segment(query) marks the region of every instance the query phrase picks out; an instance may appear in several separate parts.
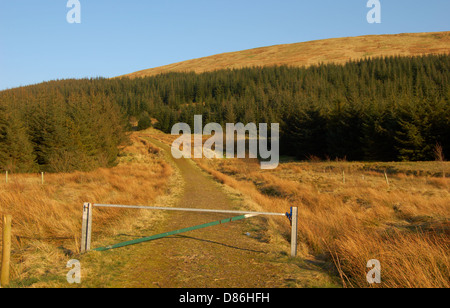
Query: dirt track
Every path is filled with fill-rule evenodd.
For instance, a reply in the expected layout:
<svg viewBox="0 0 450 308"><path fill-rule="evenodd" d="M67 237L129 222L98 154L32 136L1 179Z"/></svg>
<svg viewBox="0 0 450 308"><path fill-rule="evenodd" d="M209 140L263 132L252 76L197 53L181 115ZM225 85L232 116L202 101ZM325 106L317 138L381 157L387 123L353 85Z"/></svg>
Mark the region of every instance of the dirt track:
<svg viewBox="0 0 450 308"><path fill-rule="evenodd" d="M292 260L287 255L289 247L275 246L264 240L266 223L265 218L252 218L247 220L220 225L125 248L120 254L120 268L115 268L119 274L115 275L114 281L107 282L108 286L118 287L173 288L249 288L317 286L323 281L323 273L299 260ZM168 154L168 159L172 159L183 178L184 188L180 198L175 205L179 207L233 210L239 210L239 200L234 200L222 190L220 185L202 171L191 161L185 159L175 160ZM230 215L183 212L169 212L164 215L164 221L146 232L150 235L179 229L230 217ZM170 148L156 140L151 140L155 145L170 153Z"/></svg>

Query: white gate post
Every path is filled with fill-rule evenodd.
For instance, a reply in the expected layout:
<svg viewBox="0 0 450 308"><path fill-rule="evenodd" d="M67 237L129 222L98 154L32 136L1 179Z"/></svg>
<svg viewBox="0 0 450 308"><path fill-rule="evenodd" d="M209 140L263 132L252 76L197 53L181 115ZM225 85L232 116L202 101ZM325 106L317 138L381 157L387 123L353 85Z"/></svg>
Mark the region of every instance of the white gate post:
<svg viewBox="0 0 450 308"><path fill-rule="evenodd" d="M291 227L291 257L296 257L297 255L297 247L298 227L298 207L294 207L292 208Z"/></svg>
<svg viewBox="0 0 450 308"><path fill-rule="evenodd" d="M90 251L91 238L92 226L92 213L93 205L90 203L85 203L83 206L83 213L82 228L81 249L81 253L85 253Z"/></svg>

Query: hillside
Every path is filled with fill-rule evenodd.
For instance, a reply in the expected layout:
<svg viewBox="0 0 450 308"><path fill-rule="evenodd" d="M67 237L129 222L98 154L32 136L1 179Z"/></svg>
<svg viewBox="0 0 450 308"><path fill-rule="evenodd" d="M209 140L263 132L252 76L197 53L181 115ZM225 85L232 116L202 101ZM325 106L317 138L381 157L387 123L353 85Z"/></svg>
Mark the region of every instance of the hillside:
<svg viewBox="0 0 450 308"><path fill-rule="evenodd" d="M194 72L199 73L225 69L237 69L247 67L283 65L298 67L309 66L321 63L330 63L343 64L351 60L356 60L369 57L392 56L413 56L431 54L446 54L450 52L450 31L445 32L423 33L414 33L391 35L378 35L330 39L291 44L279 45L221 54L172 64L160 67L143 70L122 76L131 78L153 76L161 73L176 72Z"/></svg>
<svg viewBox="0 0 450 308"><path fill-rule="evenodd" d="M89 171L99 167L114 167L119 155L118 147L126 140L126 119L133 119L141 130L152 126L169 134L176 123L187 123L193 128L194 115L202 115L206 123L280 123L280 154L304 159L313 156L324 159L344 158L353 161L426 161L435 159L435 149L442 148L444 157L450 157L450 94L448 86L450 78L450 55L427 55L412 57L391 57L359 60L342 65L330 64L300 68L283 66L275 67L244 68L239 70L223 70L201 74L189 73L174 73L142 78L63 80L0 92L0 169L15 172L69 172L75 170Z"/></svg>

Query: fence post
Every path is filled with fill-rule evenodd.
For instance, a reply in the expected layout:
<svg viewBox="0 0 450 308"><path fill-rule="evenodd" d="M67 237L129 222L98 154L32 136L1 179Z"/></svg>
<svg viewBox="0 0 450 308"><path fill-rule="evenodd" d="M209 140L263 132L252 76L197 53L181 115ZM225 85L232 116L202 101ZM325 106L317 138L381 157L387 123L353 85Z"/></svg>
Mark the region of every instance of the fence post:
<svg viewBox="0 0 450 308"><path fill-rule="evenodd" d="M293 207L292 210L292 215L291 220L292 218L291 231L291 257L296 257L297 255L297 247L298 227L298 207Z"/></svg>
<svg viewBox="0 0 450 308"><path fill-rule="evenodd" d="M5 180L7 184L8 182L8 171L6 171L5 176Z"/></svg>
<svg viewBox="0 0 450 308"><path fill-rule="evenodd" d="M91 238L92 226L92 213L93 205L90 203L84 203L83 208L82 232L81 245L81 253L85 253L90 251Z"/></svg>
<svg viewBox="0 0 450 308"><path fill-rule="evenodd" d="M44 185L44 172L41 172L41 184Z"/></svg>
<svg viewBox="0 0 450 308"><path fill-rule="evenodd" d="M385 171L384 174L386 182L386 183L388 186L389 188L390 186L389 179L388 178L387 171Z"/></svg>
<svg viewBox="0 0 450 308"><path fill-rule="evenodd" d="M10 273L10 263L11 241L11 229L12 215L3 215L3 229L2 256L1 279L0 277L1 286L5 287L9 285Z"/></svg>

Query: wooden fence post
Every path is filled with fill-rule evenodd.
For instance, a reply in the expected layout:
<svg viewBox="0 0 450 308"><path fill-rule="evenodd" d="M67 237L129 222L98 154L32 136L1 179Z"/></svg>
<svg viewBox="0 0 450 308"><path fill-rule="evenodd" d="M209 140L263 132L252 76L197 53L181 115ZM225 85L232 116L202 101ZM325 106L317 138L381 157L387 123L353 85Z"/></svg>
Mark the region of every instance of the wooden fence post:
<svg viewBox="0 0 450 308"><path fill-rule="evenodd" d="M93 205L90 203L85 203L83 206L83 215L82 228L81 249L81 253L85 253L90 251L91 240L92 224L92 215Z"/></svg>
<svg viewBox="0 0 450 308"><path fill-rule="evenodd" d="M297 247L298 227L298 207L293 207L292 210L292 215L291 220L292 218L291 237L291 257L296 257L297 255Z"/></svg>
<svg viewBox="0 0 450 308"><path fill-rule="evenodd" d="M41 172L41 184L44 185L44 172Z"/></svg>
<svg viewBox="0 0 450 308"><path fill-rule="evenodd" d="M390 186L389 179L388 178L387 171L385 171L384 174L386 182L386 183L388 186L389 188Z"/></svg>
<svg viewBox="0 0 450 308"><path fill-rule="evenodd" d="M8 182L8 171L6 171L5 176L5 180L7 184Z"/></svg>
<svg viewBox="0 0 450 308"><path fill-rule="evenodd" d="M9 285L10 273L10 264L11 242L11 229L12 215L3 215L3 231L2 254L2 259L1 276L0 280L1 286L5 287Z"/></svg>

